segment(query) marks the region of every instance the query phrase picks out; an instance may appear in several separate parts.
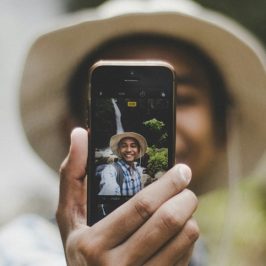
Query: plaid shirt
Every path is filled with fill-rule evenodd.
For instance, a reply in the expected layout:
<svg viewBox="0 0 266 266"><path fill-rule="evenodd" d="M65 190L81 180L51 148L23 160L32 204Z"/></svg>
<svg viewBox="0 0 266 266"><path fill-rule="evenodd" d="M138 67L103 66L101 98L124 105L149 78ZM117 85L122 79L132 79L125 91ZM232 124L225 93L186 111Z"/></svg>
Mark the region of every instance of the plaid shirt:
<svg viewBox="0 0 266 266"><path fill-rule="evenodd" d="M122 187L122 195L125 196L130 196L134 195L139 191L141 190L141 168L137 166L132 167L127 164L122 160L119 160L117 163L121 168L123 172L124 176L124 181ZM98 195L121 195L121 193L119 185L117 182L117 172L115 168L112 164L108 164L104 169L101 174L101 180L100 185L101 189Z"/></svg>
<svg viewBox="0 0 266 266"><path fill-rule="evenodd" d="M141 180L140 167L134 166L132 167L127 164L122 160L120 160L116 163L122 168L124 175L124 181L122 187L122 195L125 196L130 196L134 195L141 190Z"/></svg>

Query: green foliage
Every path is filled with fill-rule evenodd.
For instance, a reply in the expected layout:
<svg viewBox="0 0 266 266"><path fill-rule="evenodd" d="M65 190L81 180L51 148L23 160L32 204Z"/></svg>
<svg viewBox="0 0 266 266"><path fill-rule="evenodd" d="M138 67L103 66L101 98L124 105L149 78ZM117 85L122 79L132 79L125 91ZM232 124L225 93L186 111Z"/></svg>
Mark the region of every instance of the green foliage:
<svg viewBox="0 0 266 266"><path fill-rule="evenodd" d="M163 147L165 146L167 141L168 135L166 131L165 130L165 123L156 119L157 118L154 118L143 122L143 125L147 128L149 136L149 141L151 145L156 145L158 148Z"/></svg>
<svg viewBox="0 0 266 266"><path fill-rule="evenodd" d="M153 146L148 148L147 153L149 157L149 159L147 165L147 172L150 176L154 177L155 174L160 171L166 171L168 166L168 152L167 148L164 148L158 149Z"/></svg>
<svg viewBox="0 0 266 266"><path fill-rule="evenodd" d="M153 119L143 122L143 123L146 127L152 131L157 132L155 133L160 133L161 131L165 126L165 124L161 121L158 120L154 118Z"/></svg>

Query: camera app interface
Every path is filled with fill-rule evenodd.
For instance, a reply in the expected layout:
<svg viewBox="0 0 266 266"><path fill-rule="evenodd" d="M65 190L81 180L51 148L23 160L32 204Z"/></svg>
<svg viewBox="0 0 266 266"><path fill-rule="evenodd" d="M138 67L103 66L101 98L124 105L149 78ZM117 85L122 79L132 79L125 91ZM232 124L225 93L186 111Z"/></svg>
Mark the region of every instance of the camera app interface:
<svg viewBox="0 0 266 266"><path fill-rule="evenodd" d="M148 185L157 180L169 169L169 137L171 130L170 126L171 110L168 91L163 88L149 88L145 89L128 88L125 90L114 89L110 90L104 89L99 89L94 93L93 100L92 126L93 130L92 139L93 159L94 165L92 181L94 189L96 187L97 215L103 217L121 204L120 200L128 198L134 195Z"/></svg>

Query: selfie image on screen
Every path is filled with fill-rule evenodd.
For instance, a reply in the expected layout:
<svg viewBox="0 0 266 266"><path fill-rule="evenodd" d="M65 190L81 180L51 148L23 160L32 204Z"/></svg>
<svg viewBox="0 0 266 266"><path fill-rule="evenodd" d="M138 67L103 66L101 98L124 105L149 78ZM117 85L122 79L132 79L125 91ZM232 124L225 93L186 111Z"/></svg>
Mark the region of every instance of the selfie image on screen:
<svg viewBox="0 0 266 266"><path fill-rule="evenodd" d="M149 184L161 177L168 167L168 125L167 120L168 100L164 98L164 94L159 98L135 98L133 99L121 97L117 98L109 98L99 95L95 102L94 148L95 172L95 178L97 182L99 196L132 196Z"/></svg>
<svg viewBox="0 0 266 266"><path fill-rule="evenodd" d="M95 221L99 220L107 215L137 193L150 184L162 177L169 168L170 163L169 154L171 147L172 140L171 127L173 123L171 121L171 112L172 112L169 92L162 90L149 88L144 91L127 90L122 93L114 88L112 90L104 88L103 90L96 89L93 94L91 120L93 129L91 138L92 158L91 156L92 168L91 177L94 197L96 201L94 212L96 216Z"/></svg>

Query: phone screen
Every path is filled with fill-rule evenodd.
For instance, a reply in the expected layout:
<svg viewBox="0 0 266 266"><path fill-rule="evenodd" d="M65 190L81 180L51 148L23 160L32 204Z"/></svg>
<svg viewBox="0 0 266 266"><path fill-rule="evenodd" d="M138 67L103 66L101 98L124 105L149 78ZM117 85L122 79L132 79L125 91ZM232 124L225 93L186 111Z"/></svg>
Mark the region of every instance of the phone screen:
<svg viewBox="0 0 266 266"><path fill-rule="evenodd" d="M89 112L91 133L89 144L90 154L88 164L88 223L93 224L104 217L148 185L162 177L165 172L173 165L174 159L175 122L174 85L173 71L169 67L158 65L127 65L115 65L101 64L92 71L90 79Z"/></svg>

